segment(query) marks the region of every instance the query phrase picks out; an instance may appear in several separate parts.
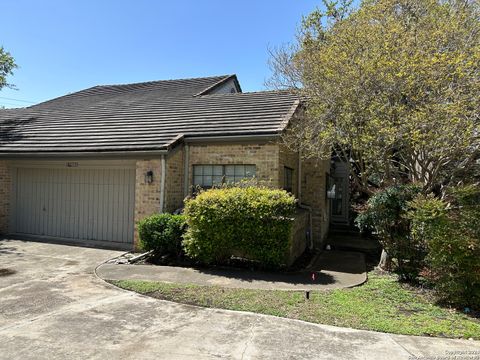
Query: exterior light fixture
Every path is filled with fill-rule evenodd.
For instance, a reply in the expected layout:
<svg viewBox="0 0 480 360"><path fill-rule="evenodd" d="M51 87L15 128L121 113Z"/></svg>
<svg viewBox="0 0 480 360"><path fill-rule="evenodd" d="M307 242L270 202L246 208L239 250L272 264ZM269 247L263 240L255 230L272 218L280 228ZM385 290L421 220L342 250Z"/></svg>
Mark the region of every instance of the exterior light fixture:
<svg viewBox="0 0 480 360"><path fill-rule="evenodd" d="M151 184L153 181L153 171L150 170L145 173L145 181L147 184Z"/></svg>

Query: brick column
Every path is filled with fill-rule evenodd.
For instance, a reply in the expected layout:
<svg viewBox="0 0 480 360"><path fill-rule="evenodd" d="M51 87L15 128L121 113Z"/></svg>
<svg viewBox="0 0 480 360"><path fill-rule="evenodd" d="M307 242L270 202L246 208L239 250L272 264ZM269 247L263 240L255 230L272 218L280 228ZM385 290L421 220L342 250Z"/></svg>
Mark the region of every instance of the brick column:
<svg viewBox="0 0 480 360"><path fill-rule="evenodd" d="M144 218L155 213L160 213L161 161L160 159L153 159L149 160L136 160L136 173L135 196L135 214L134 219L135 223L134 244L136 249L138 246L138 240L139 242L137 223ZM145 174L149 171L153 171L153 182L149 184L146 181Z"/></svg>
<svg viewBox="0 0 480 360"><path fill-rule="evenodd" d="M10 211L11 189L11 173L6 161L0 159L0 234L5 234L9 232L9 219Z"/></svg>
<svg viewBox="0 0 480 360"><path fill-rule="evenodd" d="M330 162L327 160L322 161L313 159L302 161L302 192L301 196L303 204L310 206L312 209L312 227L314 246L318 248L322 247L325 238L329 227L329 202L326 198L326 174L329 170Z"/></svg>

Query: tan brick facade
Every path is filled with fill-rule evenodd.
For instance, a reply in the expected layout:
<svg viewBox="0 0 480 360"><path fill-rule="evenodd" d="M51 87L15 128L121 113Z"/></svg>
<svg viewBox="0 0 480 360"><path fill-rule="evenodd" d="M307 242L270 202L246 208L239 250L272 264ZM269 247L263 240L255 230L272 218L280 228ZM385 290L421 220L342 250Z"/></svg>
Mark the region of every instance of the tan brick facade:
<svg viewBox="0 0 480 360"><path fill-rule="evenodd" d="M138 238L137 223L144 218L155 213L160 213L161 171L161 159L151 159L149 160L136 160L136 174L135 197L135 213L134 218L135 224L134 243L136 247L138 243ZM153 171L153 182L149 184L146 181L145 174L149 171Z"/></svg>
<svg viewBox="0 0 480 360"><path fill-rule="evenodd" d="M256 164L256 175L259 180L267 181L272 187L284 188L284 168L287 167L293 170L292 185L293 194L298 198L298 168L299 158L298 153L293 152L278 144L272 143L265 143L261 144L219 144L189 145L189 193L193 182L192 166L196 164ZM329 202L326 198L326 179L330 165L330 161L302 160L301 183L301 202L312 208L312 225L314 245L320 248L328 231L329 225Z"/></svg>
<svg viewBox="0 0 480 360"><path fill-rule="evenodd" d="M329 228L329 202L326 198L326 180L330 165L330 161L308 160L301 160L301 190L300 199L301 203L312 208L312 228L314 245L320 248ZM280 165L279 172L279 187L285 187L284 180L284 166L293 169L293 177L292 181L293 187L293 193L298 199L298 171L299 157L298 153L289 150L279 144L279 161Z"/></svg>
<svg viewBox="0 0 480 360"><path fill-rule="evenodd" d="M12 179L10 169L6 161L0 160L0 234L4 234L8 233L9 223L9 215L11 196L11 185Z"/></svg>
<svg viewBox="0 0 480 360"><path fill-rule="evenodd" d="M224 165L235 164L247 164L256 165L256 178L272 184L276 187L279 182L279 150L278 145L271 143L265 143L263 144L212 144L204 145L190 144L188 157L189 159L189 184L190 190L193 183L193 165L208 164L220 164Z"/></svg>
<svg viewBox="0 0 480 360"><path fill-rule="evenodd" d="M168 156L166 162L166 172L165 195L165 200L164 211L168 212L172 212L179 208L183 207L184 193L184 147L182 146L173 150L173 153Z"/></svg>
<svg viewBox="0 0 480 360"><path fill-rule="evenodd" d="M329 225L329 201L326 197L326 184L327 174L330 168L330 162L327 160L322 161L311 159L302 161L301 182L301 195L302 203L312 208L312 216L313 238L315 246L320 247L328 231Z"/></svg>
<svg viewBox="0 0 480 360"><path fill-rule="evenodd" d="M282 188L286 188L285 179L285 166L293 170L292 183L292 193L298 198L298 162L299 160L298 153L289 150L280 144L279 149L279 182L278 187Z"/></svg>
<svg viewBox="0 0 480 360"><path fill-rule="evenodd" d="M277 144L269 142L263 143L218 143L181 145L165 157L165 181L163 211L171 212L183 206L183 200L185 196L190 194L193 181L193 165L210 164L226 165L231 164L249 164L256 166L256 177L274 187L284 188L284 166L293 169L292 186L293 193L298 197L298 154L291 152ZM319 247L328 229L329 217L329 203L325 195L326 175L329 169L329 161L309 161L302 161L301 182L301 203L312 207L313 232L315 243ZM138 244L137 222L145 217L161 211L161 197L162 161L160 157L152 159L136 159L135 212L135 228L134 243ZM11 198L12 178L7 161L0 160L0 233L8 233L10 204ZM148 171L153 171L153 183L147 184L145 176ZM185 183L185 169L188 169L187 185ZM185 161L188 157L188 167L185 166ZM185 184L189 188L185 192Z"/></svg>

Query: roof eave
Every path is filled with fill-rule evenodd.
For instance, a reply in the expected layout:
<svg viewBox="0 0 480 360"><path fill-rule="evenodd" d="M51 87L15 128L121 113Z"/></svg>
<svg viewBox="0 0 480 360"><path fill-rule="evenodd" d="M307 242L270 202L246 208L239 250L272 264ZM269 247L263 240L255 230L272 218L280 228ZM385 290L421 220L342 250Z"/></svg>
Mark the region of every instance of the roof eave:
<svg viewBox="0 0 480 360"><path fill-rule="evenodd" d="M63 158L106 157L139 157L146 156L150 157L153 156L164 155L168 153L169 149L162 149L158 150L130 150L108 151L54 151L32 152L0 152L0 158L4 159L29 158Z"/></svg>

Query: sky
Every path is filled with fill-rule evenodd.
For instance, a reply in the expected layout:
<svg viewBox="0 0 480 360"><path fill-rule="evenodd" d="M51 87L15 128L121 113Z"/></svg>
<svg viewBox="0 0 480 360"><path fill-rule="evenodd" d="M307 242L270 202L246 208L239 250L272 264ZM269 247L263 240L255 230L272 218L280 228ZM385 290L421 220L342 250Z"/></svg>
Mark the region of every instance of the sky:
<svg viewBox="0 0 480 360"><path fill-rule="evenodd" d="M265 90L265 81L270 75L268 49L293 41L302 17L320 5L320 1L300 0L205 0L199 1L165 0L94 0L63 1L57 0L17 0L2 2L2 18L0 24L0 43L15 59L19 67L8 80L18 89L0 89L0 106L11 107L26 106L96 85L129 83L155 80L209 76L237 73L243 91Z"/></svg>

